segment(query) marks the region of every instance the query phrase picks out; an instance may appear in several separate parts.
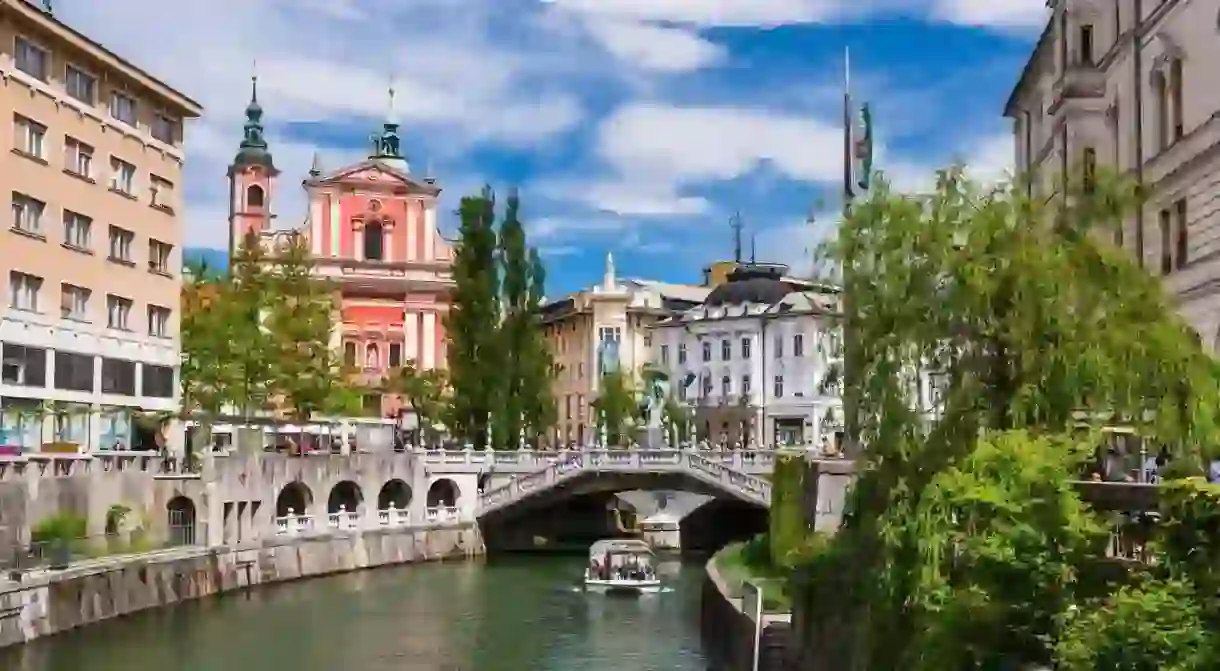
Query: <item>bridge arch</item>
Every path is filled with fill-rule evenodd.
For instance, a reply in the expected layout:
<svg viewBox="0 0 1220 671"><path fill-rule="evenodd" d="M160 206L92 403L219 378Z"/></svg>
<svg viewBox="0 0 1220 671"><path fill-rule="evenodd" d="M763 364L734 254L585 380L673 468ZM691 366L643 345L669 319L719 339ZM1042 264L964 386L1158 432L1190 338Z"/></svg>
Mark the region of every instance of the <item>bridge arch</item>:
<svg viewBox="0 0 1220 671"><path fill-rule="evenodd" d="M461 494L460 489L455 481L449 478L442 477L434 481L429 487L426 497L426 505L430 508L444 506L457 506Z"/></svg>
<svg viewBox="0 0 1220 671"><path fill-rule="evenodd" d="M768 512L766 508L731 497L722 497L709 500L689 513L679 521L679 537L683 552L714 552L733 542L745 540L768 530Z"/></svg>
<svg viewBox="0 0 1220 671"><path fill-rule="evenodd" d="M342 480L332 487L328 496L327 507L327 512L333 514L341 511L352 512L357 512L363 502L363 492L358 484L350 480Z"/></svg>
<svg viewBox="0 0 1220 671"><path fill-rule="evenodd" d="M413 495L411 488L406 482L400 479L394 478L385 482L380 489L378 495L378 510L385 510L395 508L401 510L405 510L409 508Z"/></svg>
<svg viewBox="0 0 1220 671"><path fill-rule="evenodd" d="M288 483L282 488L277 496L275 513L277 517L284 517L288 515L304 515L309 514L309 510L313 502L313 494L309 487L299 480Z"/></svg>

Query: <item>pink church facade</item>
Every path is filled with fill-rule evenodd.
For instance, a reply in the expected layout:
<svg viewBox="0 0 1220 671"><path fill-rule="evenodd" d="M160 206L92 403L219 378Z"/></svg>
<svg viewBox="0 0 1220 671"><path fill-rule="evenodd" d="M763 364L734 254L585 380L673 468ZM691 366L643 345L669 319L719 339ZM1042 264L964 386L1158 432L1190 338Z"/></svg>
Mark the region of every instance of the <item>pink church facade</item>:
<svg viewBox="0 0 1220 671"><path fill-rule="evenodd" d="M287 230L305 236L315 259L315 272L338 286L338 297L331 343L356 372L356 382L371 389L364 397L365 410L392 418L405 408L402 399L377 393L372 388L395 369L410 363L421 369L445 368L447 353L444 327L452 289L452 246L438 232L437 209L440 190L433 178L413 176L400 148L397 123L385 123L366 161L325 171L318 156L301 185L308 196L304 224ZM275 229L273 207L279 174L262 133L261 111L255 94L248 109L245 136L229 172L231 251L251 231L269 244L287 231Z"/></svg>

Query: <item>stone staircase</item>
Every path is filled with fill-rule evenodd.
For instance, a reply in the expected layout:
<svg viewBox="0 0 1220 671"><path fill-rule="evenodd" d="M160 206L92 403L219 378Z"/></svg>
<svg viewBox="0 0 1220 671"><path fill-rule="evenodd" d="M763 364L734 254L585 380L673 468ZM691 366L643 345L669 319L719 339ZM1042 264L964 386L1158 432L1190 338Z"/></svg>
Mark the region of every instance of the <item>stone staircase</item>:
<svg viewBox="0 0 1220 671"><path fill-rule="evenodd" d="M573 452L539 470L517 476L512 482L480 493L476 515L480 517L513 504L529 496L546 491L563 482L587 473L649 473L660 474L683 473L740 498L764 506L769 506L771 497L771 483L764 478L743 472L726 464L722 459L711 458L696 450L634 450L606 450Z"/></svg>

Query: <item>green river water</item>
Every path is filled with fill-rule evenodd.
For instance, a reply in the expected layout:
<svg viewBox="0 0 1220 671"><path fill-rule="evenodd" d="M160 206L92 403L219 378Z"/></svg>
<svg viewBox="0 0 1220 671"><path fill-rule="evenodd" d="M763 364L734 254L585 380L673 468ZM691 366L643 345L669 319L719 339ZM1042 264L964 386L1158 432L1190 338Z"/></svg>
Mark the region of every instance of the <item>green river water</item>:
<svg viewBox="0 0 1220 671"><path fill-rule="evenodd" d="M673 591L633 598L586 594L577 588L585 560L579 556L530 556L489 560L485 562L421 565L379 569L264 588L133 615L0 652L2 671L705 671L708 667L699 645L698 610L701 564L664 563L660 567Z"/></svg>

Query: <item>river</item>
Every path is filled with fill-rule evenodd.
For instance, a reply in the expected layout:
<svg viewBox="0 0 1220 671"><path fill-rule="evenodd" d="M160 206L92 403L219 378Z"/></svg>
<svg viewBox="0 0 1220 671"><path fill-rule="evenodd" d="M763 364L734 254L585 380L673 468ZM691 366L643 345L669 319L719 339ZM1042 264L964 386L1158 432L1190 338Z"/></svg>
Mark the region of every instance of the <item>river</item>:
<svg viewBox="0 0 1220 671"><path fill-rule="evenodd" d="M700 649L698 625L699 590L702 573L701 564L662 564L662 575L672 571L673 591L634 599L582 593L576 588L585 560L581 556L517 556L470 563L419 565L380 569L278 585L148 612L91 626L0 652L0 669L10 671L698 671L709 668Z"/></svg>

